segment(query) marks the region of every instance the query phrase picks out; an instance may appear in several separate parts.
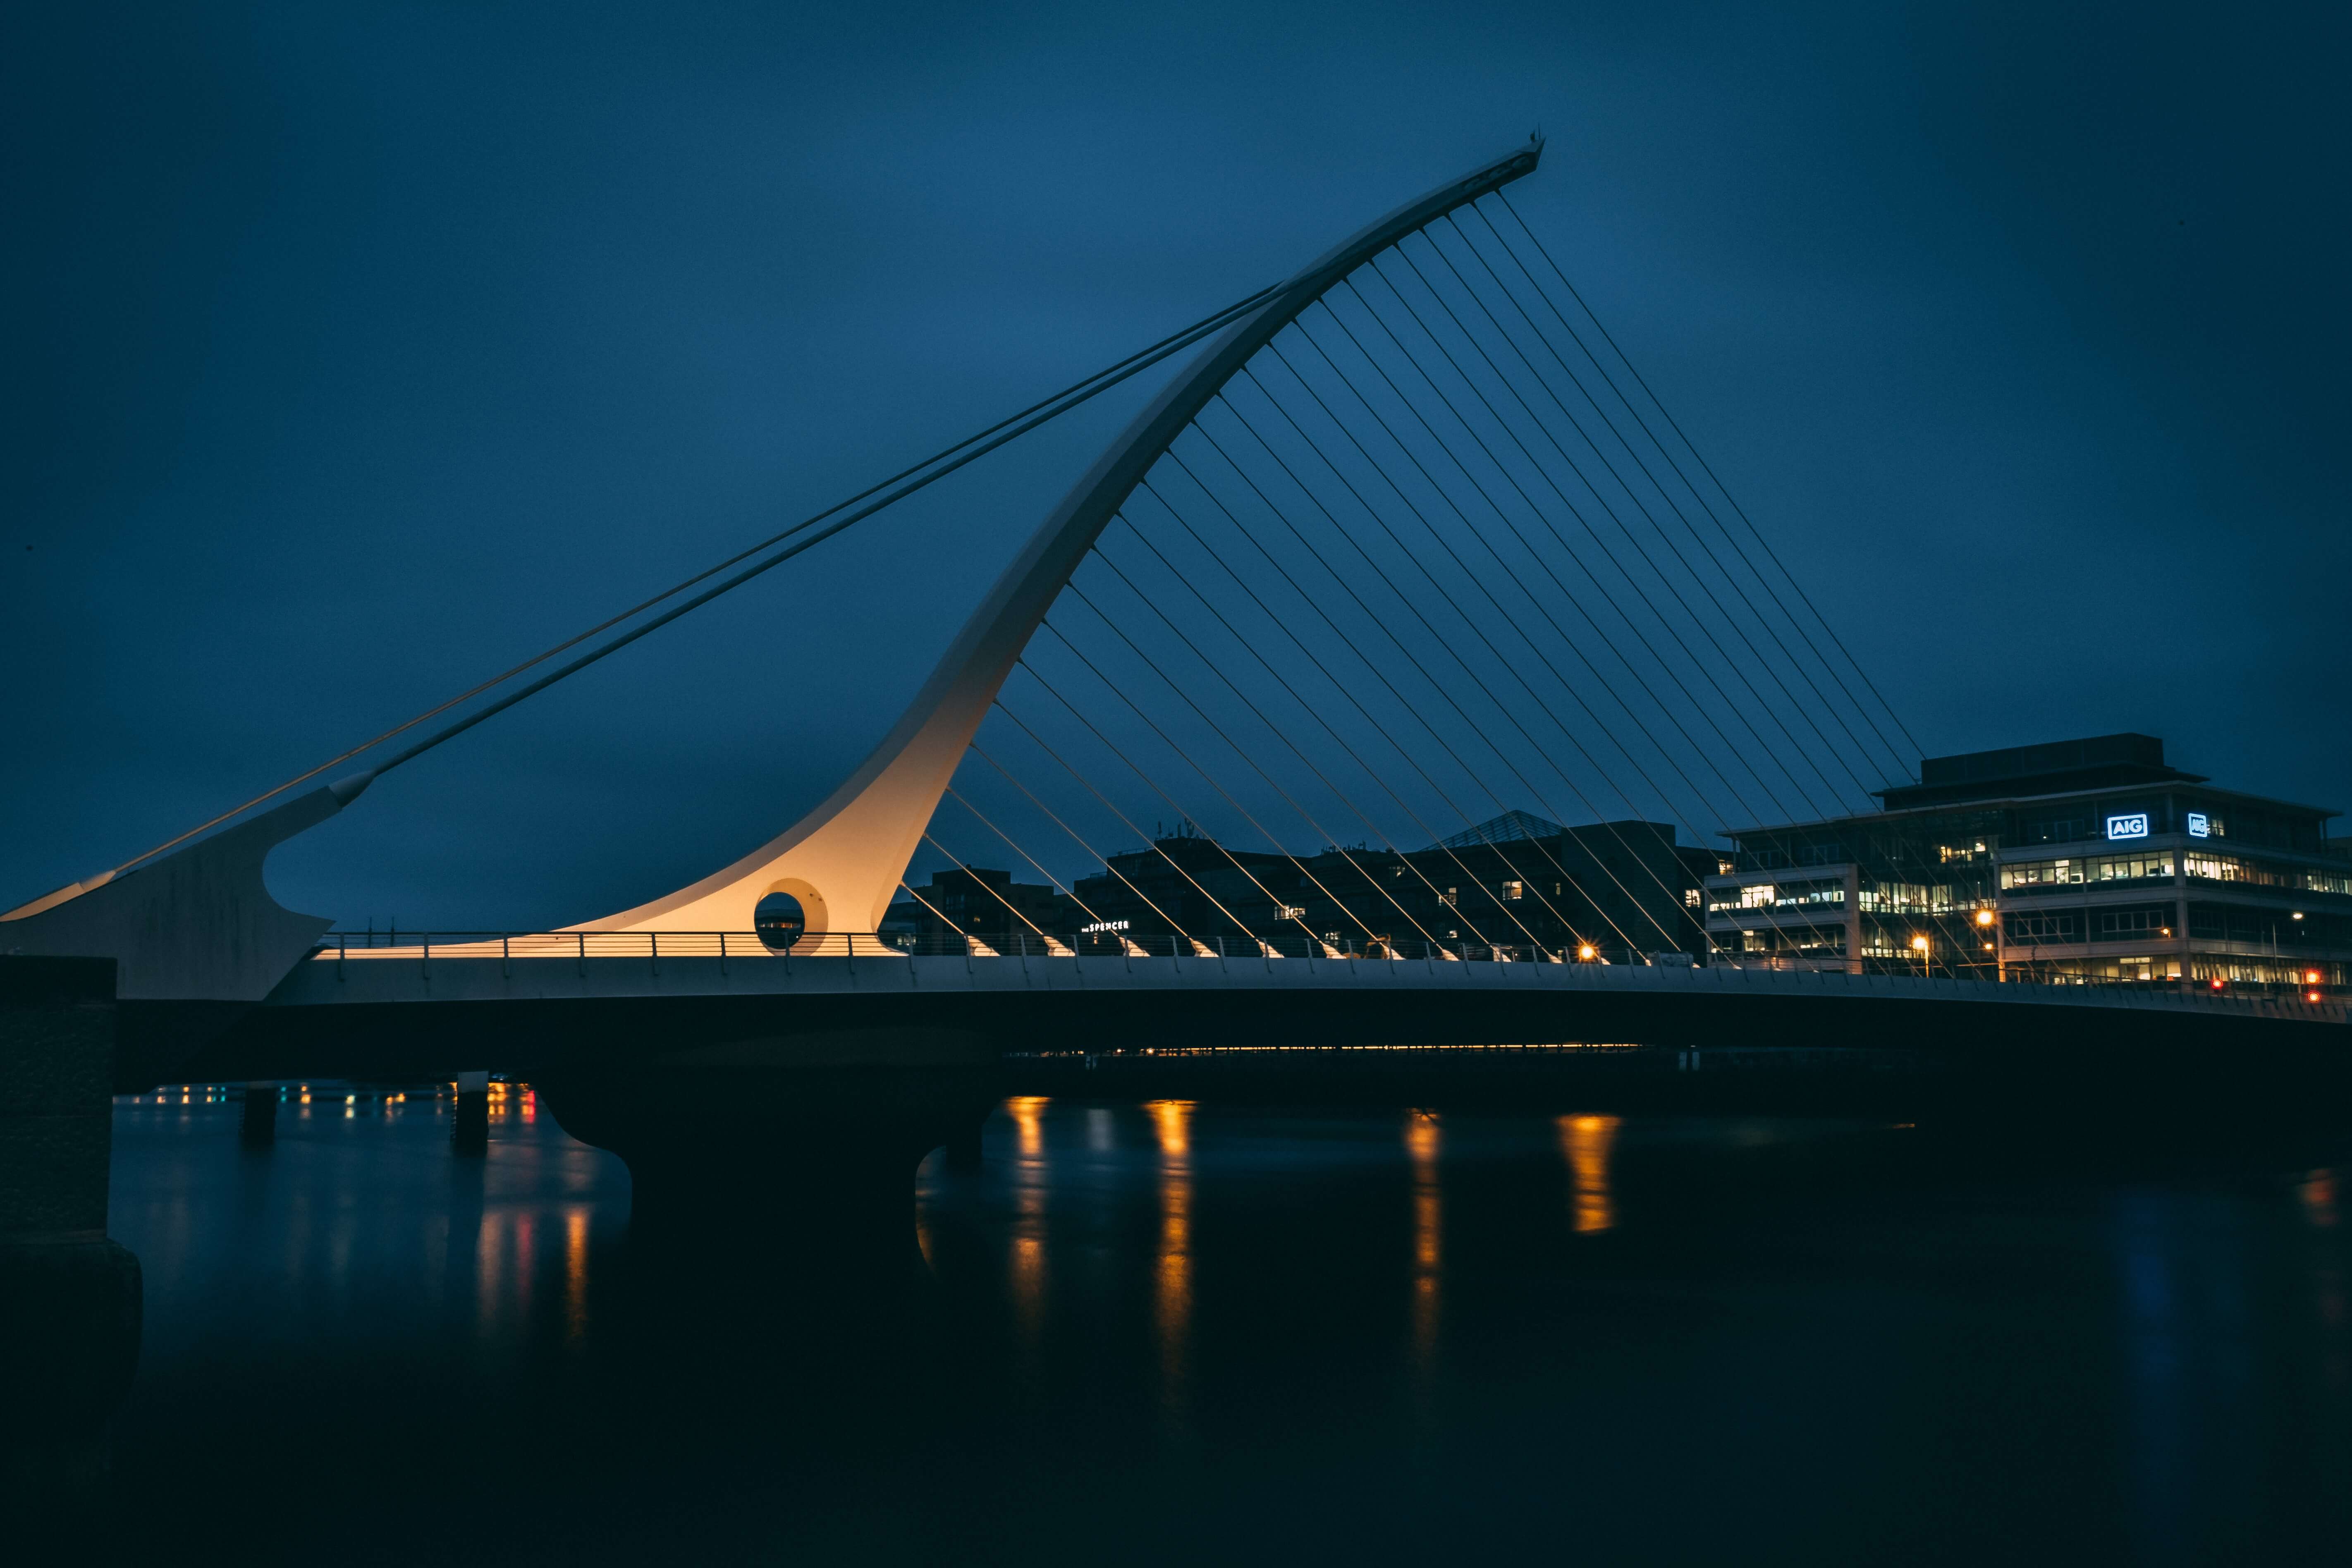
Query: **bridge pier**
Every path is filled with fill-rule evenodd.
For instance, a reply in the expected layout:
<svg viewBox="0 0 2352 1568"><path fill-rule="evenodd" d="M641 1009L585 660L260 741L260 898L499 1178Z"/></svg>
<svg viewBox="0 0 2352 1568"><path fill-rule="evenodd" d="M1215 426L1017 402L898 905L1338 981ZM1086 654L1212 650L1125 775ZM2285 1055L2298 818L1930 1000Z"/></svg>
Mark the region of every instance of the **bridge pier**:
<svg viewBox="0 0 2352 1568"><path fill-rule="evenodd" d="M761 1230L824 1247L819 1265L844 1252L899 1256L913 1249L913 1173L929 1152L979 1128L999 1097L997 1050L987 1037L961 1029L908 1026L844 1030L755 1039L534 1071L540 1102L572 1137L621 1156L632 1173L632 1232L676 1234L717 1227L741 1240Z"/></svg>
<svg viewBox="0 0 2352 1568"><path fill-rule="evenodd" d="M112 959L0 956L0 1491L12 1514L91 1494L106 1469L105 1426L135 1370L141 1330L142 1280L137 1257L105 1236L110 1147L115 968Z"/></svg>
<svg viewBox="0 0 2352 1568"><path fill-rule="evenodd" d="M240 1118L240 1142L247 1148L267 1148L274 1145L280 1089L275 1082L249 1081L246 1087Z"/></svg>
<svg viewBox="0 0 2352 1568"><path fill-rule="evenodd" d="M487 1153L488 1121L488 1074L487 1070L460 1073L457 1080L457 1102L451 1130L452 1152L461 1156L481 1156Z"/></svg>

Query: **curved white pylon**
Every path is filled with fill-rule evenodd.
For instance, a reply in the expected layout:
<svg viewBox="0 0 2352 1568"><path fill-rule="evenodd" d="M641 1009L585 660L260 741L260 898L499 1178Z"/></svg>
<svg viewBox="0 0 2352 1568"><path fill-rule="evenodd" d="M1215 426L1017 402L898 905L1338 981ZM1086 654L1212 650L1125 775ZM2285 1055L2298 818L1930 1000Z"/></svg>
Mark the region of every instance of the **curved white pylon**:
<svg viewBox="0 0 2352 1568"><path fill-rule="evenodd" d="M1229 326L1115 441L1048 518L972 616L890 733L830 797L784 833L731 865L666 897L567 930L746 930L758 900L775 889L793 893L803 904L809 931L877 930L921 836L978 727L1032 635L1095 540L1154 462L1242 365L1319 296L1371 256L1450 211L1534 171L1542 142L1533 142L1395 210L1302 268L1263 306Z"/></svg>

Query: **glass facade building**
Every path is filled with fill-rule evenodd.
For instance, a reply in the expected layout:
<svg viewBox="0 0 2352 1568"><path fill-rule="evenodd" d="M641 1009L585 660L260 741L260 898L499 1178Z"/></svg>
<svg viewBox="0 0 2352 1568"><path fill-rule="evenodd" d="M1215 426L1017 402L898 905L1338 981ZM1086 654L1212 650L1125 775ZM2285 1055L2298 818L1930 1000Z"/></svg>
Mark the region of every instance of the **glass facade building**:
<svg viewBox="0 0 2352 1568"><path fill-rule="evenodd" d="M1709 949L1714 962L2065 984L2116 983L2341 995L2352 975L2352 843L2325 832L2336 811L2231 791L2165 763L2160 739L2123 734L1922 761L1920 782L1878 792L1885 810L1865 816L1734 831L1735 848L1704 881Z"/></svg>

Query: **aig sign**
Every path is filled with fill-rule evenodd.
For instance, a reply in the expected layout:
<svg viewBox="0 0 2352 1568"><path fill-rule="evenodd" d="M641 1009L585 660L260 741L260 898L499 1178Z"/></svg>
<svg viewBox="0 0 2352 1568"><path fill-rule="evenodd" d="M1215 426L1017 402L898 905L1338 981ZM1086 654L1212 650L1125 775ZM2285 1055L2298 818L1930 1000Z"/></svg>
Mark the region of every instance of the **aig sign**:
<svg viewBox="0 0 2352 1568"><path fill-rule="evenodd" d="M2111 816L2106 818L2106 837L2110 840L2141 838L2149 835L2149 818L2147 813Z"/></svg>

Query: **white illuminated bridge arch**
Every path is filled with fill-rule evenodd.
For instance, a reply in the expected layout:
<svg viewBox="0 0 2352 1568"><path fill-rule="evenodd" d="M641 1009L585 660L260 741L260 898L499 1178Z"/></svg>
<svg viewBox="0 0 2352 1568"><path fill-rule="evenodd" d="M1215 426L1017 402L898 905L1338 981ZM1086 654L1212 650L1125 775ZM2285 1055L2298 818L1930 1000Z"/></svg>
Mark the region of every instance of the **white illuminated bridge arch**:
<svg viewBox="0 0 2352 1568"><path fill-rule="evenodd" d="M1457 208L1536 170L1542 148L1539 139L1395 209L1298 271L1260 306L1225 329L1114 442L1047 519L976 610L892 731L828 799L782 834L730 866L660 899L567 929L577 931L739 931L749 927L760 899L781 890L799 900L810 932L877 931L923 834L970 742L1032 636L1108 522L1169 446L1255 353L1324 293L1381 251Z"/></svg>

